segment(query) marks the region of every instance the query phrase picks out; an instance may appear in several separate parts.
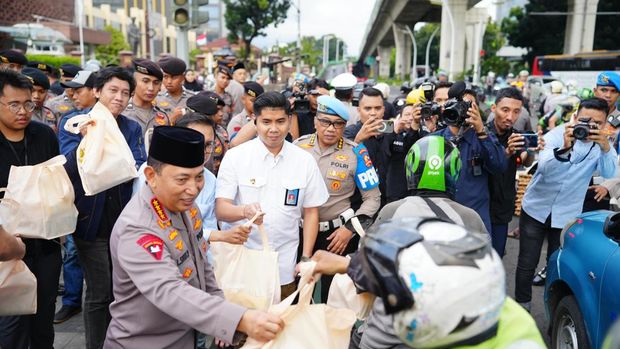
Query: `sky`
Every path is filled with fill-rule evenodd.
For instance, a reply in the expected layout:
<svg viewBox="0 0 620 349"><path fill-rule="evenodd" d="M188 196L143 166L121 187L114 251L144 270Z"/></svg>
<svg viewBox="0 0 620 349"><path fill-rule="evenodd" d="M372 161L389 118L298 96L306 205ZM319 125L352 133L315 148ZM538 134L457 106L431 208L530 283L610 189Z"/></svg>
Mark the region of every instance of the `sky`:
<svg viewBox="0 0 620 349"><path fill-rule="evenodd" d="M300 4L301 20L301 36L311 36L320 37L326 34L333 34L344 40L348 47L348 55L357 56L361 48L363 38L376 0L292 0L294 5ZM291 5L285 21L277 27L271 26L266 29L266 36L256 38L252 44L262 48L269 48L278 43L282 45L297 40L298 27L297 22L297 9ZM492 7L493 0L483 0L477 6Z"/></svg>
<svg viewBox="0 0 620 349"><path fill-rule="evenodd" d="M376 0L293 0L296 6L300 2L301 22L301 36L311 36L320 37L326 34L333 34L341 38L347 43L349 55L357 55L359 51L374 4ZM265 31L268 36L256 38L252 44L262 48L266 48L278 43L282 44L297 40L297 10L291 5L286 21L277 27L270 26Z"/></svg>

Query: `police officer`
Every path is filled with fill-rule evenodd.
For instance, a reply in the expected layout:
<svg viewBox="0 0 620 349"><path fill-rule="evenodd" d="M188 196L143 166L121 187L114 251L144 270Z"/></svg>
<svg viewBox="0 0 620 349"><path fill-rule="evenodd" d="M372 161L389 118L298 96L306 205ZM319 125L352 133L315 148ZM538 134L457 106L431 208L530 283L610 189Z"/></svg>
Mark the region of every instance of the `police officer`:
<svg viewBox="0 0 620 349"><path fill-rule="evenodd" d="M163 72L163 77L162 81L166 91L161 92L157 98L157 102L156 105L166 113L170 118L173 123L177 116L181 115L180 110L186 106L186 100L194 94L192 92L184 89L183 84L185 80L184 75L186 68L186 63L177 57L167 56L160 59L157 63Z"/></svg>
<svg viewBox="0 0 620 349"><path fill-rule="evenodd" d="M48 100L45 105L53 112L57 120L61 120L62 116L75 109L75 106L72 99L74 90L71 88L65 88L62 94ZM59 71L61 83L71 81L78 73L82 69L79 66L71 64L64 64L60 66Z"/></svg>
<svg viewBox="0 0 620 349"><path fill-rule="evenodd" d="M22 70L22 74L26 75L31 81L33 85L32 96L32 101L36 104L32 114L33 119L45 124L46 124L56 131L57 131L57 121L52 111L48 108L44 106L44 104L47 98L47 94L50 87L49 81L46 75L38 69L27 67Z"/></svg>
<svg viewBox="0 0 620 349"><path fill-rule="evenodd" d="M315 121L316 133L299 138L295 143L302 148L310 152L317 162L330 196L327 202L319 208L319 233L313 250L326 250L340 254L350 253L356 250L357 240L355 222L360 223L362 227L370 225L372 221L371 217L376 213L380 206L381 194L378 187L379 180L371 161L366 148L363 144L359 145L343 137L344 128L349 117L346 105L333 97L327 96L321 96L317 98L318 106ZM355 212L351 207L351 199L357 187L360 191L363 201L359 209ZM326 302L331 277L323 277L322 282L322 299Z"/></svg>
<svg viewBox="0 0 620 349"><path fill-rule="evenodd" d="M35 68L40 70L48 77L50 85L50 89L48 91L48 98L53 98L62 93L63 90L59 83L57 75L57 71L52 65L39 61L30 61L27 63L27 67Z"/></svg>
<svg viewBox="0 0 620 349"><path fill-rule="evenodd" d="M19 51L10 49L0 51L0 69L10 69L16 71L20 73L23 68L28 62L28 61L25 55Z"/></svg>
<svg viewBox="0 0 620 349"><path fill-rule="evenodd" d="M232 117L235 107L235 102L232 95L226 90L229 85L232 78L232 74L230 70L227 66L219 64L214 72L215 81L214 92L218 94L225 104L223 111L224 113L223 126L226 128Z"/></svg>
<svg viewBox="0 0 620 349"><path fill-rule="evenodd" d="M111 321L108 328L104 348L148 348L152 347L169 348L195 348L196 331L211 335L231 344L240 338L240 331L262 341L273 339L282 328L283 322L278 316L244 308L226 301L222 291L218 288L212 268L206 257L208 244L203 237L201 214L194 201L204 185L203 170L205 142L202 134L192 129L170 126L162 126L154 129L145 175L148 183L131 200L120 216L111 234L110 251L113 268L113 283L114 301L110 307Z"/></svg>
<svg viewBox="0 0 620 349"><path fill-rule="evenodd" d="M253 119L254 115L253 108L253 104L257 97L265 91L262 86L256 82L248 81L243 84L244 93L240 101L244 108L242 112L234 116L230 121L227 127L227 131L231 140L242 127Z"/></svg>
<svg viewBox="0 0 620 349"><path fill-rule="evenodd" d="M355 125L359 119L359 115L356 107L354 107L352 103L353 99L353 90L357 82L357 78L353 74L349 73L343 73L338 75L331 81L331 85L335 90L335 97L339 100L343 102L346 106L350 117L347 123L347 126L351 125Z"/></svg>
<svg viewBox="0 0 620 349"><path fill-rule="evenodd" d="M215 135L213 155L206 165L209 170L216 175L219 169L219 165L224 155L229 147L229 136L225 128L222 126L223 122L223 109L225 104L219 95L211 91L205 91L189 98L187 102L187 108L191 111L197 112L205 115L215 123Z"/></svg>
<svg viewBox="0 0 620 349"><path fill-rule="evenodd" d="M142 129L143 137L151 129L156 126L167 125L172 125L166 112L156 105L155 100L162 84L163 73L160 67L155 63L147 59L133 59L134 71L134 78L136 82L136 88L134 94L130 100L128 106L122 114L139 123Z"/></svg>

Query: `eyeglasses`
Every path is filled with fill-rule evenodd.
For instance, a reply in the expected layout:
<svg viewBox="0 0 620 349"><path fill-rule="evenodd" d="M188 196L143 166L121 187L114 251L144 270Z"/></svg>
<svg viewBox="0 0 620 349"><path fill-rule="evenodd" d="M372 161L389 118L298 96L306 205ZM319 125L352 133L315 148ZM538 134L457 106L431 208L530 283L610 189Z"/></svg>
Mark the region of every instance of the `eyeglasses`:
<svg viewBox="0 0 620 349"><path fill-rule="evenodd" d="M0 104L7 106L10 111L15 114L19 113L23 107L26 112L32 112L35 108L36 107L35 103L31 101L28 101L22 104L17 102L13 102L6 104L7 103L0 102Z"/></svg>
<svg viewBox="0 0 620 349"><path fill-rule="evenodd" d="M321 118L317 118L317 120L322 127L329 128L330 126L334 126L335 129L341 129L345 127L346 126L346 122L342 121L332 121L327 119Z"/></svg>

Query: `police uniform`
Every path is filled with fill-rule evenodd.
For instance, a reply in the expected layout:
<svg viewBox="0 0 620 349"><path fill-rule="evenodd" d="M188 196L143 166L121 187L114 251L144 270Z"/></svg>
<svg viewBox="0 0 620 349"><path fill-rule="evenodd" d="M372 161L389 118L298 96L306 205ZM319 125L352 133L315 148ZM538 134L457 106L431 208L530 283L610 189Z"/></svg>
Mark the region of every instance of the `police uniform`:
<svg viewBox="0 0 620 349"><path fill-rule="evenodd" d="M122 114L141 125L143 137L148 140L147 134L152 127L167 125L171 125L171 124L168 114L162 109L157 106L157 102L153 100L149 108L142 108L135 105L132 97ZM153 76L161 81L163 78L163 73L160 67L155 63L146 59L133 59L134 70L142 74Z"/></svg>
<svg viewBox="0 0 620 349"><path fill-rule="evenodd" d="M228 124L227 129L228 134L232 139L241 128L251 121L250 115L248 115L248 111L244 108L243 110L232 118ZM256 98L265 92L262 86L256 82L248 81L243 84L243 90L245 95Z"/></svg>
<svg viewBox="0 0 620 349"><path fill-rule="evenodd" d="M20 66L22 69L28 62L27 57L19 51L12 49L8 49L0 51L0 66L3 64L14 64ZM5 68L9 68L6 65Z"/></svg>
<svg viewBox="0 0 620 349"><path fill-rule="evenodd" d="M319 208L319 231L314 250L326 249L331 241L326 239L334 231L343 226L356 217L364 217L368 224L372 216L378 211L381 201L381 194L378 186L379 180L365 146L343 138L326 150L320 148L316 133L304 136L295 141L296 145L309 152L317 162L320 171L329 193L329 200ZM337 115L346 121L348 117L346 106L335 98L321 95L318 99L318 114ZM355 192L356 188L360 190L363 202L358 210L354 211L351 207L351 198ZM353 229L355 239L350 241L345 250L345 254L353 252L357 249L357 238ZM322 288L323 299L327 296L328 286L331 281L331 277L324 277L321 284L327 286Z"/></svg>
<svg viewBox="0 0 620 349"><path fill-rule="evenodd" d="M67 95L66 91L61 94L55 97L48 100L45 104L54 114L56 120L60 120L62 116L72 111L76 108L71 98ZM75 78L75 77L81 69L79 66L71 64L62 64L59 69L59 73L61 77L69 78Z"/></svg>
<svg viewBox="0 0 620 349"><path fill-rule="evenodd" d="M182 90L180 96L176 97L172 96L168 91L161 92L156 99L156 106L170 116L175 108L184 108L188 98L195 94L181 86ZM184 61L178 58L170 56L161 58L157 63L164 72L172 76L183 75L186 69L186 65Z"/></svg>
<svg viewBox="0 0 620 349"><path fill-rule="evenodd" d="M195 204L186 212L173 212L167 209L148 186L144 186L130 201L123 211L113 229L110 240L110 250L113 268L113 283L114 301L110 307L111 321L108 328L104 348L194 348L197 331L217 337L232 344L238 323L247 309L226 301L221 290L217 286L213 270L206 257L209 245L203 237L201 214ZM186 128L172 127L156 127L154 131L149 156L169 165L190 168L201 166L204 160L204 138L200 133Z"/></svg>
<svg viewBox="0 0 620 349"><path fill-rule="evenodd" d="M49 77L54 75L55 71L54 67L46 63L39 61L29 61L26 66L37 69L45 73ZM59 93L56 93L60 86L58 81L55 81L54 84L51 84L48 90L48 99L59 95ZM62 89L61 92L62 94Z"/></svg>
<svg viewBox="0 0 620 349"><path fill-rule="evenodd" d="M32 83L34 85L39 86L47 91L49 90L50 86L49 80L47 76L40 70L36 68L31 67L27 67L22 70L22 74L26 76ZM45 124L51 127L57 132L57 120L53 112L47 107L43 106L39 107L38 106L33 110L32 115L33 119L40 122Z"/></svg>

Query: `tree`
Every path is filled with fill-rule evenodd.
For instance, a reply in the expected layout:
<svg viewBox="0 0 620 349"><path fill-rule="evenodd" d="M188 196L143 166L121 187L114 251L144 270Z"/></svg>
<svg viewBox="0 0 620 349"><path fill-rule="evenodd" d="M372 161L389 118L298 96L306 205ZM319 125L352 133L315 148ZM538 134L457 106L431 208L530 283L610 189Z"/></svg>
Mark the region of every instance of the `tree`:
<svg viewBox="0 0 620 349"><path fill-rule="evenodd" d="M111 34L111 40L109 44L105 45L98 45L95 49L95 53L96 59L100 61L103 67L110 64L119 64L119 52L125 50L129 50L130 48L123 35L120 31L116 29L111 26L107 26L103 29Z"/></svg>
<svg viewBox="0 0 620 349"><path fill-rule="evenodd" d="M416 31L414 35L416 39L417 47L417 65L424 65L426 58L426 50L429 39L433 32L438 28L439 28L439 24L435 23L427 23ZM437 31L430 48L429 57L430 72L439 65L440 31Z"/></svg>
<svg viewBox="0 0 620 349"><path fill-rule="evenodd" d="M226 6L225 18L226 26L229 31L228 38L229 42L236 42L243 45L245 49L242 53L245 62L251 50L251 42L257 37L266 35L264 29L273 24L276 26L285 20L290 4L290 0L223 0Z"/></svg>
<svg viewBox="0 0 620 349"><path fill-rule="evenodd" d="M493 22L489 21L486 27L485 33L483 37L483 49L485 53L481 60L481 76L486 75L490 70L500 75L506 75L510 69L510 63L505 58L496 56L499 49L505 45L506 41L499 25Z"/></svg>

